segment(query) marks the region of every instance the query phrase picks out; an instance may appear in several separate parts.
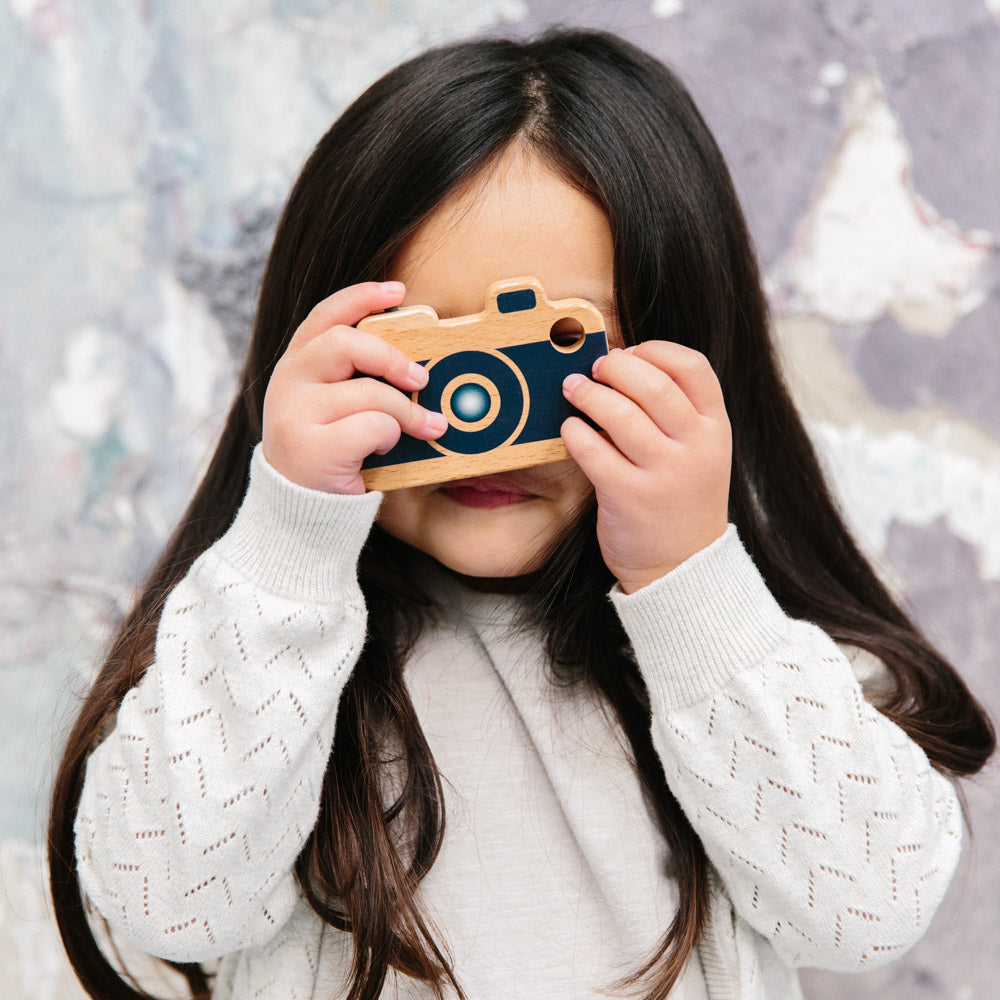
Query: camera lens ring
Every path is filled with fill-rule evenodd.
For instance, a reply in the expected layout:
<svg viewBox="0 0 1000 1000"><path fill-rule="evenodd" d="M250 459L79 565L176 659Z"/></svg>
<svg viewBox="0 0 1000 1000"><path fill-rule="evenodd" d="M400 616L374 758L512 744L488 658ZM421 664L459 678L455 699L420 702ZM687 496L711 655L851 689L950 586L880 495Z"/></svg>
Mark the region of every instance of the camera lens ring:
<svg viewBox="0 0 1000 1000"><path fill-rule="evenodd" d="M474 432L490 426L499 414L501 406L498 389L491 380L479 373L465 373L456 376L448 383L442 393L441 410L450 425L467 432ZM480 389L486 398L487 406L484 414L471 419L462 413L463 397L469 397L469 390Z"/></svg>
<svg viewBox="0 0 1000 1000"><path fill-rule="evenodd" d="M494 349L460 351L439 359L426 366L429 376L428 385L418 393L417 401L429 409L444 413L449 422L448 430L437 440L427 442L434 450L444 455L464 456L482 454L507 445L518 438L528 420L530 392L524 375L508 356ZM477 421L468 422L445 410L445 391L449 390L448 405L462 385L480 385L491 395L490 413Z"/></svg>

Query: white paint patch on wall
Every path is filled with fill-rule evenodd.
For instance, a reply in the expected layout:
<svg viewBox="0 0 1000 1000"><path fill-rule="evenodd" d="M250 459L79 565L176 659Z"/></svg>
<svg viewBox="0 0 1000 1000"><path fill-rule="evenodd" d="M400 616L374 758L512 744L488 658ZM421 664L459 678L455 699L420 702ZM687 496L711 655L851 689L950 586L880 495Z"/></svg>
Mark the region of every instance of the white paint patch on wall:
<svg viewBox="0 0 1000 1000"><path fill-rule="evenodd" d="M112 423L114 407L122 392L125 382L124 360L121 356L118 343L96 326L87 326L72 333L66 343L64 359L64 376L53 384L50 391L49 403L57 426L72 438L86 442L95 441L104 435Z"/></svg>
<svg viewBox="0 0 1000 1000"><path fill-rule="evenodd" d="M848 72L846 66L837 60L825 63L821 66L817 75L817 84L810 92L810 100L817 105L822 105L828 103L832 95L832 91L842 86L848 80Z"/></svg>
<svg viewBox="0 0 1000 1000"><path fill-rule="evenodd" d="M236 374L227 350L221 325L209 311L203 298L182 286L171 274L163 273L161 280L162 313L159 327L154 336L160 359L169 371L172 390L172 426L193 428L184 443L185 459L181 464L189 473L202 471L221 429L228 403L235 390Z"/></svg>
<svg viewBox="0 0 1000 1000"><path fill-rule="evenodd" d="M1000 581L1000 457L985 463L949 449L942 441L949 429L942 423L938 439L932 434L929 440L900 429L881 436L858 424L844 427L828 421L810 422L810 432L818 448L848 520L865 549L876 556L885 552L888 533L893 521L921 527L943 518L951 531L978 551L982 578Z"/></svg>
<svg viewBox="0 0 1000 1000"><path fill-rule="evenodd" d="M653 16L665 19L675 16L683 12L684 8L683 0L653 0L651 7L651 12Z"/></svg>
<svg viewBox="0 0 1000 1000"><path fill-rule="evenodd" d="M866 76L855 81L848 103L848 129L830 167L823 187L792 246L769 279L779 291L781 311L807 311L841 324L868 323L888 311L898 314L914 332L937 334L946 332L956 319L980 305L986 294L983 266L993 246L992 236L983 232L963 232L953 223L944 219L913 190L910 178L911 155L899 125L876 78Z"/></svg>
<svg viewBox="0 0 1000 1000"><path fill-rule="evenodd" d="M153 338L158 347L159 355L169 369L176 415L182 426L191 420L202 419L230 395L233 388L232 363L229 358L220 324L210 312L201 296L186 289L172 275L165 273L161 276L161 300L163 312Z"/></svg>
<svg viewBox="0 0 1000 1000"><path fill-rule="evenodd" d="M181 286L171 275L164 273L160 280L158 321L152 333L157 362L165 367L171 392L158 402L171 410L172 426L192 429L188 442L207 448L216 435L222 407L234 389L234 373L219 323L209 312L202 298ZM149 436L150 428L135 416L151 402L137 397L142 390L134 386L129 369L137 360L126 351L122 336L91 324L69 334L64 351L63 376L52 384L48 401L56 425L74 440L88 444L100 440L117 421L131 449L148 454L163 443ZM155 420L150 426L161 428Z"/></svg>
<svg viewBox="0 0 1000 1000"><path fill-rule="evenodd" d="M846 83L848 78L848 73L847 68L842 62L836 61L831 61L821 65L818 75L818 79L821 85L827 88L834 88L839 87Z"/></svg>

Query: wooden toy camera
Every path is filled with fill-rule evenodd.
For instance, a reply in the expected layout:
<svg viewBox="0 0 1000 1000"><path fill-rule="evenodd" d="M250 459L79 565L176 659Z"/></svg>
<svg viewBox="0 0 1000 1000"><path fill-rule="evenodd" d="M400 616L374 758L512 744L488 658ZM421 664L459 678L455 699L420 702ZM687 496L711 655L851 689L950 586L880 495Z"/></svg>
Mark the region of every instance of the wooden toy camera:
<svg viewBox="0 0 1000 1000"><path fill-rule="evenodd" d="M537 278L525 277L497 281L489 287L485 309L480 313L442 320L429 306L414 306L367 317L357 328L382 336L428 369L429 384L411 397L421 405L444 414L450 426L438 440L426 442L406 435L386 455L370 455L362 465L362 475L368 490L390 490L540 465L569 458L560 436L561 423L571 415L583 416L566 402L561 389L563 378L576 371L589 375L595 359L609 352L604 320L595 306L579 298L549 302Z"/></svg>

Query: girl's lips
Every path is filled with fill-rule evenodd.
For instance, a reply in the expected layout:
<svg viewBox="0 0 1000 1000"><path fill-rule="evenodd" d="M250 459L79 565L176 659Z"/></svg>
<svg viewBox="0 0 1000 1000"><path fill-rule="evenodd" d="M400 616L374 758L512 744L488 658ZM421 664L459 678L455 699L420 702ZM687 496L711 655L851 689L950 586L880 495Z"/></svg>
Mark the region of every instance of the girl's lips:
<svg viewBox="0 0 1000 1000"><path fill-rule="evenodd" d="M464 506L485 509L493 509L520 503L533 499L536 495L511 479L500 475L493 475L452 481L443 484L440 488L449 499Z"/></svg>

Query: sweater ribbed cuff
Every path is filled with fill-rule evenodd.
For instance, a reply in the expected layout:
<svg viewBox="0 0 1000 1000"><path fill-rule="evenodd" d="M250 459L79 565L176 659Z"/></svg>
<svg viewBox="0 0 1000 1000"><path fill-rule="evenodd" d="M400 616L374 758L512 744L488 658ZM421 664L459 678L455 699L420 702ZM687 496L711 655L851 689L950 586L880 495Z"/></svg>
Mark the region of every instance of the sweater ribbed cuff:
<svg viewBox="0 0 1000 1000"><path fill-rule="evenodd" d="M628 596L616 586L609 594L631 642L655 709L666 710L688 706L721 689L737 672L760 662L786 636L789 622L743 547L733 524L720 538L659 579Z"/></svg>
<svg viewBox="0 0 1000 1000"><path fill-rule="evenodd" d="M243 575L274 595L297 599L322 602L333 600L346 588L355 586L356 562L374 521L383 495L377 491L359 495L331 494L303 487L286 479L267 462L258 444L251 460L249 487L232 526L216 545L217 554Z"/></svg>

